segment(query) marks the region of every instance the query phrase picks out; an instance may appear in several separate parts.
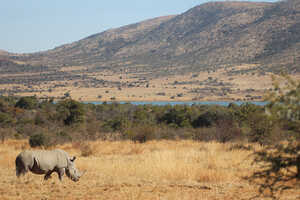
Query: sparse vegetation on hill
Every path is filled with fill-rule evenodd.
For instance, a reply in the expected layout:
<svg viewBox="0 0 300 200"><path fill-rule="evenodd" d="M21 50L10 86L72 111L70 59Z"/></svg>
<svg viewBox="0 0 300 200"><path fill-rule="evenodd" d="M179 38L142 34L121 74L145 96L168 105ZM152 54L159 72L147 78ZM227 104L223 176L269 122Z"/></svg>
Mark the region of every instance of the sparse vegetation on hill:
<svg viewBox="0 0 300 200"><path fill-rule="evenodd" d="M15 94L23 96L35 95L42 96L61 97L68 89L77 92L75 100L94 101L100 96L102 101L114 100L119 101L143 101L162 100L166 101L217 100L261 100L263 95L271 85L268 76L273 73L278 73L283 70L296 77L300 75L298 65L300 61L299 24L300 19L299 2L291 0L273 3L245 2L210 2L195 7L180 15L161 17L95 34L91 36L70 44L63 45L48 51L29 54L2 54L0 58L0 94L10 95ZM194 73L194 77L172 83L163 79L182 76ZM106 95L102 92L108 88L115 88L114 94ZM99 93L93 95L97 88L101 88ZM213 79L203 80L203 77L212 77Z"/></svg>
<svg viewBox="0 0 300 200"><path fill-rule="evenodd" d="M226 66L233 66L252 63L261 65L264 72L278 72L284 68L290 72L299 72L297 65L299 61L299 28L300 14L299 2L290 0L273 3L245 2L210 2L195 7L179 15L157 18L92 35L77 42L61 46L49 51L23 56L16 56L15 59L37 64L60 67L65 66L89 66L90 71L105 68L115 71L122 69L149 73L169 75L175 73L191 72L217 69Z"/></svg>

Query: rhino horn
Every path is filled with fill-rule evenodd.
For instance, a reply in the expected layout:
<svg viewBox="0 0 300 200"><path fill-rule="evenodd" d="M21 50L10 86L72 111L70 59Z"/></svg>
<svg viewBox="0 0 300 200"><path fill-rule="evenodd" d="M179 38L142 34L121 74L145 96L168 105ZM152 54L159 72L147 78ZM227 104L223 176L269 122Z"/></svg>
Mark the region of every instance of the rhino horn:
<svg viewBox="0 0 300 200"><path fill-rule="evenodd" d="M82 176L86 173L86 170L85 170L81 172L80 171L78 177L80 178Z"/></svg>

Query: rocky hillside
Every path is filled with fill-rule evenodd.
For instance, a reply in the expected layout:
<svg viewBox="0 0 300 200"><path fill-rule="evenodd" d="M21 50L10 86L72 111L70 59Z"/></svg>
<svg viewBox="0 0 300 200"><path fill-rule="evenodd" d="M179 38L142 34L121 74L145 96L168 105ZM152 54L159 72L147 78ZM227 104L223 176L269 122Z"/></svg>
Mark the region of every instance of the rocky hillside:
<svg viewBox="0 0 300 200"><path fill-rule="evenodd" d="M115 70L123 69L128 70L133 69L142 71L171 73L175 71L178 73L195 71L212 70L220 67L256 63L265 71L279 71L284 68L291 72L300 70L296 65L300 60L300 0L288 0L275 3L231 2L210 2L193 8L182 14L175 16L162 17L102 32L73 43L64 45L48 51L25 55L11 57L14 59L32 64L45 65L54 67L87 65L92 70L110 69Z"/></svg>

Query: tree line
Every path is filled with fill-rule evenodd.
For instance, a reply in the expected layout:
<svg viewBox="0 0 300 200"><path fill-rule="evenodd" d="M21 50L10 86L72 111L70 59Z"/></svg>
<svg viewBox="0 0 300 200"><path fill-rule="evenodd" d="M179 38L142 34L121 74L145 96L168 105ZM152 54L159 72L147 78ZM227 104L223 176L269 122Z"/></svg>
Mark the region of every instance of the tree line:
<svg viewBox="0 0 300 200"><path fill-rule="evenodd" d="M201 141L209 141L214 140L219 142L238 141L243 141L258 142L262 144L271 143L275 140L282 139L281 130L276 124L272 124L271 118L266 111L265 107L247 103L240 105L232 103L227 106L211 105L167 105L163 106L153 105L135 105L128 103L123 104L117 103L105 103L98 105L84 103L68 98L56 102L52 99L39 99L35 96L25 97L0 96L0 115L1 137L3 141L6 138L35 138L40 141L35 145L39 145L49 146L66 142L100 139L111 140L132 140L136 142L145 142L149 140L168 139L189 139Z"/></svg>

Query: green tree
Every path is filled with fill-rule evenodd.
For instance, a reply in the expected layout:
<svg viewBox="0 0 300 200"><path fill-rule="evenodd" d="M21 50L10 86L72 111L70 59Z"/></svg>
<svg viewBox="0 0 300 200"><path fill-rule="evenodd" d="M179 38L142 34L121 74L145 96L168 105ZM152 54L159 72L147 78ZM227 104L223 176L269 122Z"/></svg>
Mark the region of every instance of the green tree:
<svg viewBox="0 0 300 200"><path fill-rule="evenodd" d="M267 144L264 149L255 153L255 163L262 167L253 174L250 180L260 185L259 192L262 196L267 189L273 199L278 198L278 193L291 188L291 185L287 183L295 179L297 186L300 186L300 143L299 139L300 133L300 82L295 81L286 75L283 75L279 78L273 77L274 90L270 94L267 99L270 103L266 107L266 111L274 123L280 126L285 136L285 141L274 144ZM260 180L264 180L263 184Z"/></svg>
<svg viewBox="0 0 300 200"><path fill-rule="evenodd" d="M249 117L254 113L263 112L262 108L263 107L259 106L249 103L244 103L239 106L240 107L235 106L232 104L227 107L232 110L233 116L234 118L239 124L241 126L244 124L242 123L246 123L249 121Z"/></svg>
<svg viewBox="0 0 300 200"><path fill-rule="evenodd" d="M194 128L205 127L210 127L216 124L218 121L223 120L228 121L232 121L232 115L229 109L225 108L221 106L209 106L206 111L205 111L199 115L196 119L193 120L192 124Z"/></svg>
<svg viewBox="0 0 300 200"><path fill-rule="evenodd" d="M78 123L82 123L84 120L85 112L84 105L81 103L71 99L65 99L67 100L60 101L58 104L58 105L57 109L60 115L60 117L63 121L65 125L70 125Z"/></svg>
<svg viewBox="0 0 300 200"><path fill-rule="evenodd" d="M250 142L257 142L261 144L266 144L275 141L272 141L272 137L271 137L273 129L274 124L273 123L269 116L268 116L264 113L256 111L250 114L249 113L248 122L251 131L247 135Z"/></svg>
<svg viewBox="0 0 300 200"><path fill-rule="evenodd" d="M49 138L43 134L41 133L40 133L30 136L29 141L30 146L33 147L48 146L49 144Z"/></svg>
<svg viewBox="0 0 300 200"><path fill-rule="evenodd" d="M158 120L161 122L165 122L165 123L175 127L190 127L191 125L192 118L190 110L187 106L175 106L165 112L163 116Z"/></svg>

